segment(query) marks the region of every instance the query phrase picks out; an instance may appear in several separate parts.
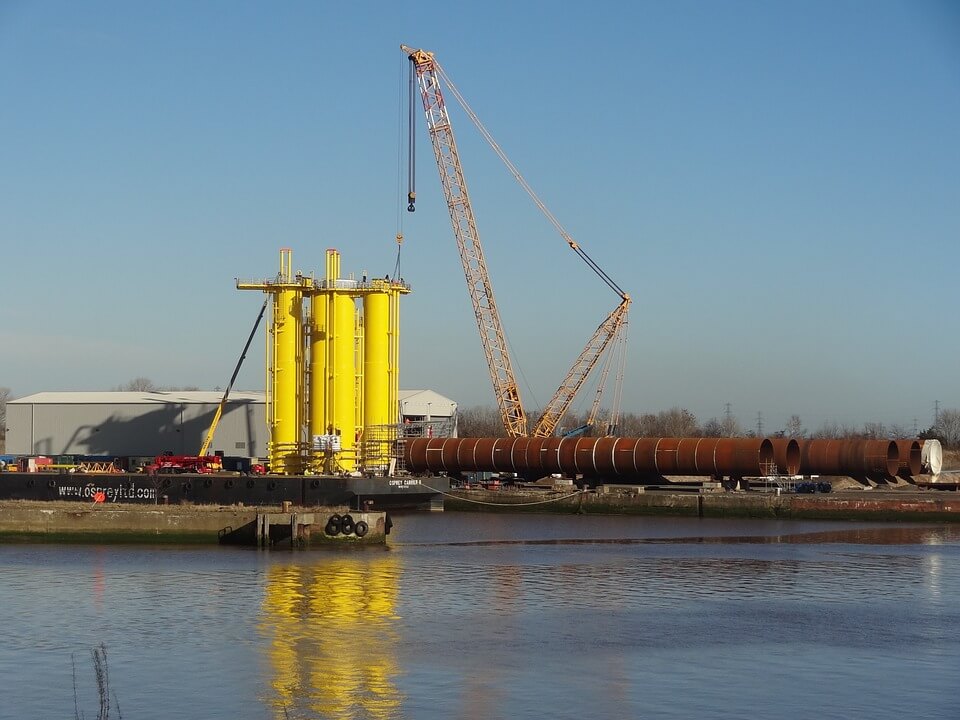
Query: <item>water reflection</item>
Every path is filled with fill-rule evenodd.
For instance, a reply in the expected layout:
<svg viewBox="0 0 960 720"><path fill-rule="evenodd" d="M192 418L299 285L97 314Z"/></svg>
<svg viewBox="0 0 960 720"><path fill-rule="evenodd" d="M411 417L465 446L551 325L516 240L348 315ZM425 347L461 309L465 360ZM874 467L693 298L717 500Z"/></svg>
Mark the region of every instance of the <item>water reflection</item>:
<svg viewBox="0 0 960 720"><path fill-rule="evenodd" d="M264 698L264 703L274 709L275 717L285 719L307 710L317 716L328 718L370 717L379 720L395 717L401 705L402 697L395 683L398 673L396 654L398 635L395 627L399 577L398 558L386 553L376 557L323 557L314 564L282 564L271 566L267 574L261 629L269 644L270 682L274 697Z"/></svg>
<svg viewBox="0 0 960 720"><path fill-rule="evenodd" d="M861 528L782 534L745 535L717 535L660 537L589 537L575 538L569 537L502 539L480 539L460 541L420 543L405 543L409 545L428 544L454 547L528 545L633 545L659 543L676 544L814 544L905 545L937 545L960 541L960 526L919 526Z"/></svg>

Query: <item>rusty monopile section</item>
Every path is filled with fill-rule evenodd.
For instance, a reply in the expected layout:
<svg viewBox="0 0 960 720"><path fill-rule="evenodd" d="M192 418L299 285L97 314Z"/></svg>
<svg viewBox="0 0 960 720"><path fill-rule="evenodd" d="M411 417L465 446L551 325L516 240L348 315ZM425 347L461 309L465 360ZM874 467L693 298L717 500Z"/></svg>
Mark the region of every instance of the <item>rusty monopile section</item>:
<svg viewBox="0 0 960 720"><path fill-rule="evenodd" d="M905 479L909 479L914 476L920 474L921 470L921 464L922 449L919 440L896 440L899 456L899 463L898 476Z"/></svg>
<svg viewBox="0 0 960 720"><path fill-rule="evenodd" d="M800 441L801 452L800 473L806 475L848 476L858 478L885 479L896 476L900 468L899 451L896 442L888 440L813 439Z"/></svg>
<svg viewBox="0 0 960 720"><path fill-rule="evenodd" d="M757 477L770 474L779 467L772 441L762 438L538 438L520 437L516 438L423 438L406 440L404 455L407 468L414 472L445 472L452 473L482 471L517 473L529 477L553 474L580 475L599 478L646 479L669 475L729 477ZM781 450L784 471L795 474L799 466L800 450L795 441L788 441Z"/></svg>
<svg viewBox="0 0 960 720"><path fill-rule="evenodd" d="M775 472L766 474L770 474L789 475L791 476L799 474L801 457L800 446L797 440L786 438L774 438L770 440L774 450Z"/></svg>

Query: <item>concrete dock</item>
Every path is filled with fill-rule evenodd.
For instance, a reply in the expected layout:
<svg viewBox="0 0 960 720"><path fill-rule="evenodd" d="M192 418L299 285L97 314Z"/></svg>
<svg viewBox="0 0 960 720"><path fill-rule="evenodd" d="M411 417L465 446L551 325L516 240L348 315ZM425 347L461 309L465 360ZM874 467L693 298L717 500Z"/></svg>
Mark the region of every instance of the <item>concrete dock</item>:
<svg viewBox="0 0 960 720"><path fill-rule="evenodd" d="M445 498L445 509L461 511L612 514L625 515L669 515L703 517L734 517L887 521L960 521L960 493L950 491L911 489L878 489L815 494L760 492L690 492L646 491L634 489L617 492L585 492L530 490L452 490Z"/></svg>
<svg viewBox="0 0 960 720"><path fill-rule="evenodd" d="M265 507L198 505L142 505L138 504L15 500L0 502L0 541L205 544L233 544L266 547L307 547L317 545L339 546L385 544L390 522L386 513L352 511L347 506L306 508L285 506Z"/></svg>

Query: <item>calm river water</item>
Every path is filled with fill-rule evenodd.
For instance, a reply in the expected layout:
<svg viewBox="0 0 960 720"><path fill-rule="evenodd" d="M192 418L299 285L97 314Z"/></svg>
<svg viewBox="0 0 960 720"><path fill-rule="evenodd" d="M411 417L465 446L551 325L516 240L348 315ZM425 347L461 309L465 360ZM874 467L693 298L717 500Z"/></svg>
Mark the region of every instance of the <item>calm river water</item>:
<svg viewBox="0 0 960 720"><path fill-rule="evenodd" d="M960 531L959 527L643 518L426 513L397 515L389 549L286 551L187 547L0 545L0 719L96 718L98 708L91 649L106 645L110 685L123 719L474 718L896 718L960 718Z"/></svg>

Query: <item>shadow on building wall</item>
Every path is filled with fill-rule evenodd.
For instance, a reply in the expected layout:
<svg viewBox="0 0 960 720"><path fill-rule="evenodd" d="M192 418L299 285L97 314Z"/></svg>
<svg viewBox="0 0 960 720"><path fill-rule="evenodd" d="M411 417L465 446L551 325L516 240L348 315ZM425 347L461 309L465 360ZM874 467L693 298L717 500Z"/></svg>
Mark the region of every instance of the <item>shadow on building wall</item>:
<svg viewBox="0 0 960 720"><path fill-rule="evenodd" d="M198 453L215 415L215 408L196 414L200 406L192 404L169 404L133 417L123 417L115 413L96 425L79 426L62 444L52 437L34 439L33 453L49 455L142 456L158 455L167 452L178 455L194 455ZM256 456L265 451L265 444L257 441L255 412L258 405L255 401L239 400L227 404L210 450L222 449L226 455ZM225 427L231 428L231 437L218 442ZM242 414L241 423L236 420L236 413ZM237 426L242 428L238 438ZM235 447L243 442L244 448Z"/></svg>

